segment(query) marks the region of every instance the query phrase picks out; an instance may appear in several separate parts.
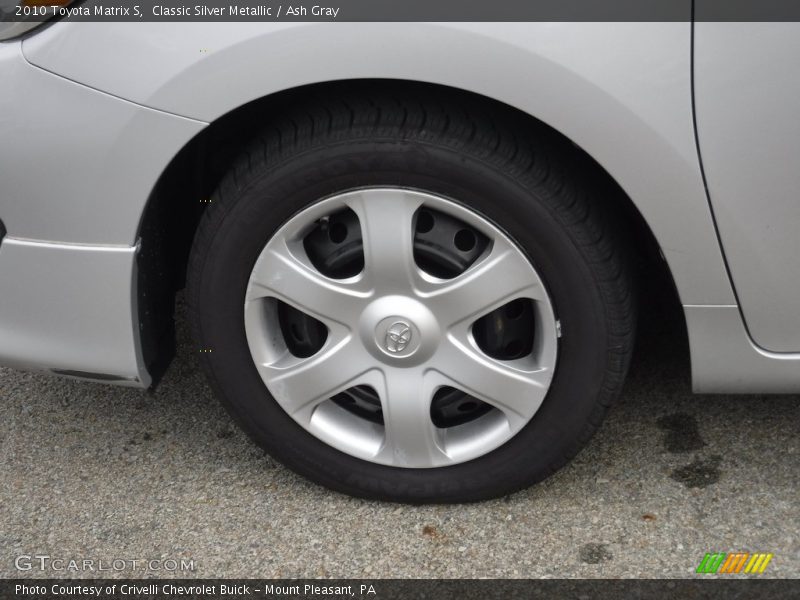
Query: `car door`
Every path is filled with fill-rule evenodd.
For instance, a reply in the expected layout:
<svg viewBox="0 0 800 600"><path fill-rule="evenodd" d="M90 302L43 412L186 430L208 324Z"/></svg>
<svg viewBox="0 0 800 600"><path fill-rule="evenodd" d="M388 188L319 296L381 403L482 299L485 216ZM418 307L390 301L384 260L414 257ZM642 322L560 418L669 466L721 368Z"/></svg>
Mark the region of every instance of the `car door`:
<svg viewBox="0 0 800 600"><path fill-rule="evenodd" d="M765 349L776 352L800 351L800 174L800 23L723 23L697 22L694 34L694 84L698 142L711 202L729 269L746 325L754 342Z"/></svg>

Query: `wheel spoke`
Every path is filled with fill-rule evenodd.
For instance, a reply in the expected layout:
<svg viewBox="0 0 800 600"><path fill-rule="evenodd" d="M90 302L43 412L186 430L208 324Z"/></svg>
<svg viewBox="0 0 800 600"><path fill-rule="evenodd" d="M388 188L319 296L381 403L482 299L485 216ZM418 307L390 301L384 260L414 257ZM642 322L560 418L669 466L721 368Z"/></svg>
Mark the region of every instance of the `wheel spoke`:
<svg viewBox="0 0 800 600"><path fill-rule="evenodd" d="M439 432L433 424L430 413L433 388L430 378L426 378L421 369L397 369L389 368L384 370L384 386L379 392L381 399L385 429L384 444L378 455L379 459L397 466L416 467L430 467L448 464L450 460L443 450Z"/></svg>
<svg viewBox="0 0 800 600"><path fill-rule="evenodd" d="M326 277L298 258L290 249L285 240L281 239L271 244L258 260L253 271L247 297L248 301L267 296L275 297L298 309L323 321L330 319L345 324L352 322L364 300L370 295L360 288L357 283L346 283Z"/></svg>
<svg viewBox="0 0 800 600"><path fill-rule="evenodd" d="M475 320L514 299L523 297L542 300L545 296L544 289L531 267L520 253L503 240L495 240L491 251L482 259L455 278L444 282L427 281L421 286L420 294L444 325L452 325L468 319Z"/></svg>
<svg viewBox="0 0 800 600"><path fill-rule="evenodd" d="M313 356L305 359L288 358L284 357L272 363L258 365L262 374L269 383L271 393L286 412L299 421L307 423L316 405L343 390L361 383L365 375L372 367L364 355L357 341L347 334L337 342L330 340L322 350Z"/></svg>
<svg viewBox="0 0 800 600"><path fill-rule="evenodd" d="M378 193L355 194L346 202L357 215L361 224L365 264L365 271L369 280L382 293L402 293L408 291L410 283L416 280L417 269L413 256L413 215L422 202L418 197L403 190L386 189Z"/></svg>
<svg viewBox="0 0 800 600"><path fill-rule="evenodd" d="M525 424L538 409L547 393L553 370L542 367L524 370L484 355L465 340L459 340L451 335L443 345L433 367L448 379L451 386L461 390L503 411L512 426Z"/></svg>

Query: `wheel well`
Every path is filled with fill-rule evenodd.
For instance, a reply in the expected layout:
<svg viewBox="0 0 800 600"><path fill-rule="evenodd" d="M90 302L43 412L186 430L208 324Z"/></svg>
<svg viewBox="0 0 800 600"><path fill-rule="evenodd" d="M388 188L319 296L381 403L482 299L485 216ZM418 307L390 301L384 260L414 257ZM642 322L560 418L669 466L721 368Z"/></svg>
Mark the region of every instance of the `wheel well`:
<svg viewBox="0 0 800 600"><path fill-rule="evenodd" d="M261 129L289 111L293 105L319 97L345 93L352 94L359 89L393 91L400 87L447 99L469 98L484 103L488 114L505 115L531 122L568 142L585 165L586 173L594 184L603 186L603 193L599 195L607 205L607 212L627 245L636 275L640 303L649 310L640 312L640 331L651 332L660 329L665 322L679 331L688 357L688 339L677 293L671 274L652 232L634 204L609 173L578 146L536 118L500 102L465 91L435 84L390 80L357 80L313 84L281 92L250 102L220 117L197 135L175 156L160 177L149 198L139 226L140 251L138 256L137 299L143 356L154 382L158 381L174 355L175 347L174 319L175 295L184 286L187 263L196 228L214 190L242 151L247 148Z"/></svg>

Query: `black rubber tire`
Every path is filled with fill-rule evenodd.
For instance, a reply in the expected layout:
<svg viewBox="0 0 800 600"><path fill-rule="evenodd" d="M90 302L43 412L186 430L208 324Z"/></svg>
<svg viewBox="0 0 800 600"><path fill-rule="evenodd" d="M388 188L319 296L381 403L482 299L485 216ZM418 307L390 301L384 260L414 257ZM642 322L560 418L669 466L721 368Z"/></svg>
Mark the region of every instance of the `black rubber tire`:
<svg viewBox="0 0 800 600"><path fill-rule="evenodd" d="M604 204L592 182L586 159L576 149L546 127L477 99L411 87L385 88L380 92L345 87L334 93L300 103L263 132L223 179L199 225L191 254L188 276L188 300L196 344L205 351L200 358L217 394L250 437L284 465L321 484L351 495L412 503L476 501L508 494L545 478L572 459L594 433L623 384L632 349L635 319L632 287L622 249L602 211ZM405 469L374 464L337 451L305 431L275 403L252 362L243 325L244 293L254 262L272 234L294 214L322 198L345 190L372 185L411 187L448 197L477 211L507 232L527 253L547 287L562 327L557 369L545 402L525 428L503 446L475 460L438 469Z"/></svg>

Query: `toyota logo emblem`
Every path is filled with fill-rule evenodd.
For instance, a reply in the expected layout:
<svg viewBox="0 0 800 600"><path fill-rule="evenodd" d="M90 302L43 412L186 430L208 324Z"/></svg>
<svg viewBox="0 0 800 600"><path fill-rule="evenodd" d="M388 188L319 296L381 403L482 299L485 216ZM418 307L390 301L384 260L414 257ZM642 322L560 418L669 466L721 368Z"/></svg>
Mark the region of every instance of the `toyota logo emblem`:
<svg viewBox="0 0 800 600"><path fill-rule="evenodd" d="M387 331L385 339L385 347L388 352L393 353L398 353L403 351L408 345L412 337L412 332L409 324L403 321L397 321L391 325Z"/></svg>

